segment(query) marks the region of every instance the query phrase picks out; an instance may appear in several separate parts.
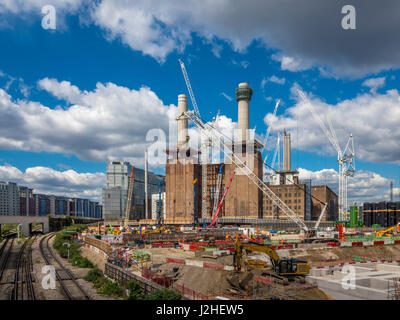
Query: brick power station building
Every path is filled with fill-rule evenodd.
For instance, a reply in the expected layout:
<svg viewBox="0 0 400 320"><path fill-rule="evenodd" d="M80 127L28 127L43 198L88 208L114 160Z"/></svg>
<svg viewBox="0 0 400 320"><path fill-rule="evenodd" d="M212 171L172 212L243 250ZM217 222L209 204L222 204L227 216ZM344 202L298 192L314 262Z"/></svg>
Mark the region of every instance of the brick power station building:
<svg viewBox="0 0 400 320"><path fill-rule="evenodd" d="M226 162L217 164L209 163L204 167L201 162L201 153L189 147L188 124L188 119L182 116L187 109L187 96L182 94L178 96L178 109L177 120L178 132L177 147L166 151L167 155L166 174L166 221L181 223L190 223L194 218L210 219L214 215L213 206L215 199L218 203L235 169L235 174L225 199L224 205L219 215L220 218L279 219L287 219L264 193L237 168L235 164ZM322 203L328 202L327 209L322 221L332 221L337 219L338 203L337 195L327 186L311 186L311 181L298 182L298 171L291 169L291 155L290 134L285 132L284 137L284 161L283 170L279 171L267 185L276 194L303 220L317 220L323 207ZM250 168L259 179L263 180L263 160L260 150L263 146L257 140L250 137L249 110L249 104L253 92L248 83L241 83L236 90L236 99L238 103L238 133L232 149L235 154L240 154ZM221 169L222 175L222 183L218 199L216 197L218 173Z"/></svg>

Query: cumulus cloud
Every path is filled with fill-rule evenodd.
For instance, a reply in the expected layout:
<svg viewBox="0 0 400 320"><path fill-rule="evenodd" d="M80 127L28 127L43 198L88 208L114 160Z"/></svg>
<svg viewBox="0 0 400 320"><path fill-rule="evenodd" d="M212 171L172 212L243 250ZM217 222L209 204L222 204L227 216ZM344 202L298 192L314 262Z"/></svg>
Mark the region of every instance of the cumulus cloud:
<svg viewBox="0 0 400 320"><path fill-rule="evenodd" d="M389 186L390 180L380 175L380 174L368 171L358 170L353 177L348 177L348 204L355 202L359 204L364 202L387 201L389 200ZM299 168L299 179L312 179L312 185L327 185L338 195L338 172L333 169L324 169L317 171L311 171L303 168Z"/></svg>
<svg viewBox="0 0 400 320"><path fill-rule="evenodd" d="M266 79L265 76L262 80L260 85L261 89L264 89L267 83L270 82L281 85L285 84L286 80L285 78L280 78L274 75L273 75Z"/></svg>
<svg viewBox="0 0 400 320"><path fill-rule="evenodd" d="M106 176L103 172L93 173L78 173L73 170L59 171L46 167L35 167L27 168L24 173L17 168L7 164L0 167L0 181L11 181L27 187L33 188L35 193L41 193L72 197L79 197L88 198L92 200L101 202L101 188L106 182Z"/></svg>
<svg viewBox="0 0 400 320"><path fill-rule="evenodd" d="M308 97L317 113L324 119L328 115L332 122L342 149L343 149L351 132L354 138L356 158L369 161L399 163L400 155L399 141L400 137L400 128L398 124L400 117L400 96L398 90L389 90L384 94L375 94L369 93L361 94L352 99L348 99L340 102L335 105L328 104L315 97ZM268 126L272 124L271 132L281 132L285 129L291 133L294 141L298 141L297 149L322 154L336 154L330 143L302 100L297 96L293 96L298 100L295 105L286 109L285 113L276 119L268 114L263 120Z"/></svg>
<svg viewBox="0 0 400 320"><path fill-rule="evenodd" d="M142 165L147 133L150 129L157 128L162 129L168 136L169 124L170 119L175 126L176 109L174 105L166 106L149 87L142 87L138 90L131 89L111 83L98 83L93 91L83 91L68 82L45 78L39 81L38 86L51 94L72 104L63 108L52 109L37 102L26 100L14 101L8 93L0 88L0 149L13 149L38 152L53 152L67 154L73 154L83 160L104 161L117 158L129 160Z"/></svg>
<svg viewBox="0 0 400 320"><path fill-rule="evenodd" d="M272 58L277 61L280 62L281 66L281 70L286 70L294 72L303 71L308 69L312 67L312 63L303 61L301 58L289 56L281 55L273 55Z"/></svg>
<svg viewBox="0 0 400 320"><path fill-rule="evenodd" d="M343 30L341 26L342 15L341 8L349 3L345 0L331 1L327 3L317 0L304 0L300 5L296 5L290 0L273 1L255 0L219 1L205 0L201 1L191 0L184 3L180 0L161 1L157 0L102 0L91 2L80 0L0 0L0 13L15 13L36 12L40 16L40 8L46 4L53 4L59 12L79 13L80 17L84 17L85 24L93 23L103 30L106 38L112 41L117 39L132 48L163 62L172 51L180 52L191 43L194 34L198 35L207 43L212 43L211 50L220 57L222 40L235 51L243 53L254 41L274 51L273 58L280 62L282 70L298 71L316 67L328 74L357 78L380 71L399 68L400 64L400 50L398 41L393 41L397 36L396 32L400 27L400 22L397 15L400 9L400 3L396 0L387 0L383 6L372 0L355 0L351 3L356 9L356 30Z"/></svg>
<svg viewBox="0 0 400 320"><path fill-rule="evenodd" d="M385 77L380 77L378 78L370 78L365 80L362 84L364 86L369 87L371 92L374 93L378 90L377 89L384 87L386 79Z"/></svg>
<svg viewBox="0 0 400 320"><path fill-rule="evenodd" d="M82 93L79 88L73 85L68 81L63 81L59 82L58 80L54 79L45 78L38 81L38 86L39 88L47 91L59 99L63 99L70 103L79 103L81 99Z"/></svg>
<svg viewBox="0 0 400 320"><path fill-rule="evenodd" d="M62 11L66 10L72 12L77 10L81 6L84 1L82 0L0 0L0 13L10 13L10 12L15 14L20 13L26 13L34 11L41 15L41 8L46 5L53 5L57 10Z"/></svg>
<svg viewBox="0 0 400 320"><path fill-rule="evenodd" d="M396 15L400 8L400 2L393 0L386 1L384 6L378 6L373 0L353 1L357 14L357 30L346 31L341 28L341 8L348 3L343 0L326 3L316 0L305 0L300 7L288 0L278 1L247 0L231 1L190 1L183 6L181 0L171 0L167 2L156 0L139 0L135 1L115 0L103 0L92 7L92 18L95 24L105 30L109 39L119 39L133 49L138 50L159 60L164 60L167 55L175 50L181 50L190 43L194 33L210 42L216 39L226 41L236 52L244 52L252 42L257 41L277 51L276 58L280 63L283 70L298 71L315 66L326 66L336 74L352 77L358 77L385 69L398 68L400 51L398 42L392 40L396 35L400 23Z"/></svg>

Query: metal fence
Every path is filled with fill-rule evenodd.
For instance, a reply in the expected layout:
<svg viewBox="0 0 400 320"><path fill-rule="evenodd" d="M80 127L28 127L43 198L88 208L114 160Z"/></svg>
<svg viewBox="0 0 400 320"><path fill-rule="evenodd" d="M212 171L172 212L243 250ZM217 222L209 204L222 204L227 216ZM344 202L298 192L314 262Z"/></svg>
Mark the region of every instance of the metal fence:
<svg viewBox="0 0 400 320"><path fill-rule="evenodd" d="M105 263L105 269L104 274L108 277L116 281L123 286L126 287L130 281L136 281L142 287L143 293L147 295L152 293L154 291L159 289L163 289L164 287L158 284L132 273L110 263Z"/></svg>

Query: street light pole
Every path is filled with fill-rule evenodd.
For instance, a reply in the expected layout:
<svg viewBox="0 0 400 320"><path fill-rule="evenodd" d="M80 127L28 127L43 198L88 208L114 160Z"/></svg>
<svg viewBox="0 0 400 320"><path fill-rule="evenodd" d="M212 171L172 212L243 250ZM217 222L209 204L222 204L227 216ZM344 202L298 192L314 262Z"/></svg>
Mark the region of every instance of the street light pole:
<svg viewBox="0 0 400 320"><path fill-rule="evenodd" d="M68 250L67 257L68 255L68 259L69 261L69 257L70 245L71 247L70 243L66 243L68 242L64 243L63 244L63 245L67 245Z"/></svg>

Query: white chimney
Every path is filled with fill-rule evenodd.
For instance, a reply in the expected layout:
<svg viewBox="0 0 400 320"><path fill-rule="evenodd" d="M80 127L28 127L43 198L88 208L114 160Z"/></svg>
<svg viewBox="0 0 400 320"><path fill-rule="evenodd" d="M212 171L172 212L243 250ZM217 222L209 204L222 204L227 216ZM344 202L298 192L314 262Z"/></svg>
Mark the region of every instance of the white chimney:
<svg viewBox="0 0 400 320"><path fill-rule="evenodd" d="M238 141L245 144L249 137L248 133L249 127L249 102L251 99L253 92L248 83L240 83L236 91L236 99L238 103L238 124L239 134Z"/></svg>
<svg viewBox="0 0 400 320"><path fill-rule="evenodd" d="M178 147L179 148L183 147L187 142L188 130L188 119L180 118L181 119L177 119L178 124L178 139L177 143ZM180 94L178 97L178 118L182 116L182 114L188 110L187 105L187 96L184 94Z"/></svg>

